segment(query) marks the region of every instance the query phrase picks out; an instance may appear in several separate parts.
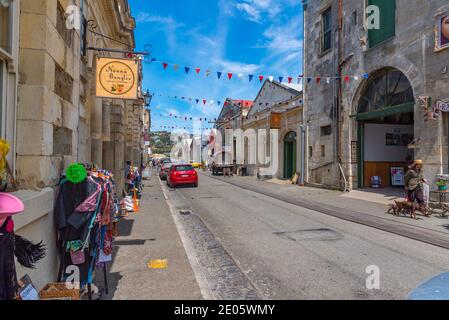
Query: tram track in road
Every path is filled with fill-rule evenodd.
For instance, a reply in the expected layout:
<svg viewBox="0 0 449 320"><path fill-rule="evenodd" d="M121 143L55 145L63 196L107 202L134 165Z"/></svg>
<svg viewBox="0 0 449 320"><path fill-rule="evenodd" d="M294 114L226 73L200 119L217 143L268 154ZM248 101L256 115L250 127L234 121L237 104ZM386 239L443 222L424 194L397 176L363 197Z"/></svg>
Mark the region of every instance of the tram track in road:
<svg viewBox="0 0 449 320"><path fill-rule="evenodd" d="M298 207L314 211L347 221L370 227L391 233L446 249L449 249L449 234L445 232L437 231L421 227L416 227L407 223L403 223L390 219L364 214L351 210L338 208L330 205L310 200L295 198L256 188L248 184L237 183L231 180L222 179L218 177L207 175L210 178L246 190L294 205Z"/></svg>

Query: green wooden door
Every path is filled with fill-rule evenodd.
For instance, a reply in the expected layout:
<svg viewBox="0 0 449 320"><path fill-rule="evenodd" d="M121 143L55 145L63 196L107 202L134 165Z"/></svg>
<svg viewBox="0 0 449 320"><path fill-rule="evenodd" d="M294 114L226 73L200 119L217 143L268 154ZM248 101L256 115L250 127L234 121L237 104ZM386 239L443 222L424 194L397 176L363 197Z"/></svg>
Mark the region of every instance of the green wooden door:
<svg viewBox="0 0 449 320"><path fill-rule="evenodd" d="M293 143L288 141L287 140L284 144L285 155L284 156L284 178L286 179L290 179L293 175L293 167L292 163L293 151Z"/></svg>

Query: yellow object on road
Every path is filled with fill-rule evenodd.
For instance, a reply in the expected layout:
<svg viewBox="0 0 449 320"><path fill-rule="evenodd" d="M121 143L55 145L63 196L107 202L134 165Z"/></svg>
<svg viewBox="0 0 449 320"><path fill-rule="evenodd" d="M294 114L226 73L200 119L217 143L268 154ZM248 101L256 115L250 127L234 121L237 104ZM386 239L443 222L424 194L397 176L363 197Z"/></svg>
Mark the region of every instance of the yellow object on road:
<svg viewBox="0 0 449 320"><path fill-rule="evenodd" d="M167 260L163 259L164 260L151 260L148 264L148 268L151 269L166 269L168 268L168 264Z"/></svg>

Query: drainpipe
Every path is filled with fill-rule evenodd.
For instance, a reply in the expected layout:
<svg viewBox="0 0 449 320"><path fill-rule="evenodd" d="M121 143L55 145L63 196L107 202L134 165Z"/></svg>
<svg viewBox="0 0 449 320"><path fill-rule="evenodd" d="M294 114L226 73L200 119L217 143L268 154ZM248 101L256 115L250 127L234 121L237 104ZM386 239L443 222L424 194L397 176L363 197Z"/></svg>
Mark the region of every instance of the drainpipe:
<svg viewBox="0 0 449 320"><path fill-rule="evenodd" d="M306 168L305 164L306 144L306 129L304 125L300 125L301 135L301 170L300 185L303 186L305 185L305 168Z"/></svg>

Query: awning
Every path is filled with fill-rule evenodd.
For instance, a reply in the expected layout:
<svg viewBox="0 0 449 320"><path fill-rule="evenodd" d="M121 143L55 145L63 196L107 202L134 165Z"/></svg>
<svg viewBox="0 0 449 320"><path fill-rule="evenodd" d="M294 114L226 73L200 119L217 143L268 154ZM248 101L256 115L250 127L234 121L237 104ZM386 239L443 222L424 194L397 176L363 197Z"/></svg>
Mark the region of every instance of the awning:
<svg viewBox="0 0 449 320"><path fill-rule="evenodd" d="M349 116L352 118L356 118L357 121L363 121L376 119L383 118L397 114L412 113L414 112L415 103L411 102L413 103L407 103L402 105L394 106L389 106L365 113L361 113Z"/></svg>

